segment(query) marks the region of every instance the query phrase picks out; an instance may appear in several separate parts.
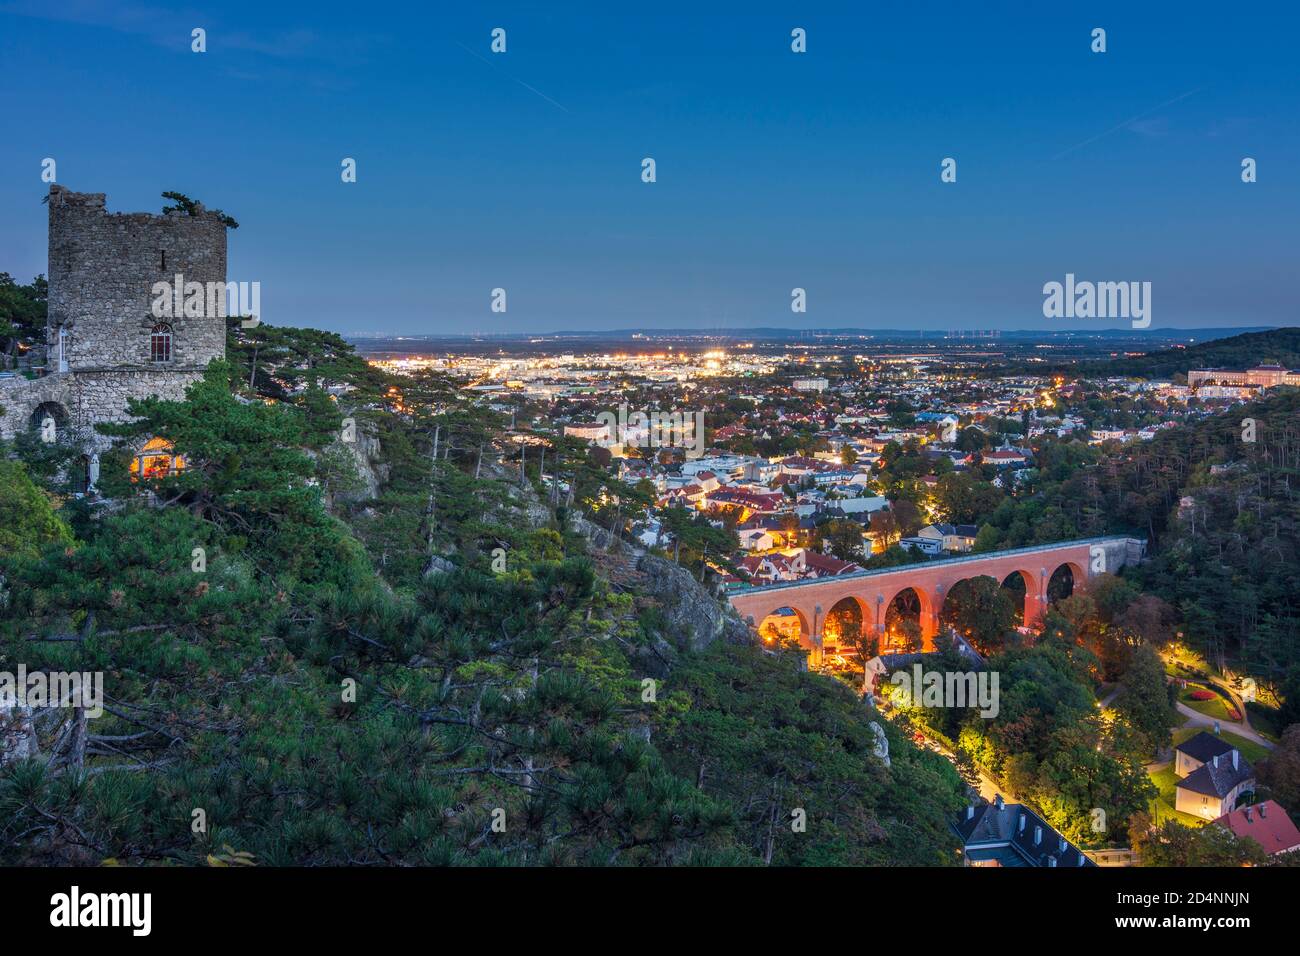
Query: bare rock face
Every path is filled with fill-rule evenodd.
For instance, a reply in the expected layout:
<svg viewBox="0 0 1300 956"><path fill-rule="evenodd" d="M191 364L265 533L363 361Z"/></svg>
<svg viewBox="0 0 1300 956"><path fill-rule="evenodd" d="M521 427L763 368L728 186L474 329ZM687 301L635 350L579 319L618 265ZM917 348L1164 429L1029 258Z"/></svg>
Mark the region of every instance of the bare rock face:
<svg viewBox="0 0 1300 956"><path fill-rule="evenodd" d="M337 440L331 445L331 449L340 449L349 456L350 462L354 468L364 487L356 492L340 492L337 496L340 502L363 501L372 500L378 497L381 486L388 478L389 466L379 463L381 452L378 438L365 429L358 427L355 436L355 441L345 442Z"/></svg>
<svg viewBox="0 0 1300 956"><path fill-rule="evenodd" d="M691 574L673 562L647 553L637 561L636 568L643 576L644 593L656 599L668 624L668 639L684 649L701 650L720 638L737 643L750 643L750 630L732 610L706 588L697 582Z"/></svg>
<svg viewBox="0 0 1300 956"><path fill-rule="evenodd" d="M882 727L878 722L873 721L868 724L873 733L875 740L873 747L873 753L880 758L886 767L890 767L889 744L888 739Z"/></svg>
<svg viewBox="0 0 1300 956"><path fill-rule="evenodd" d="M541 501L531 487L522 488L515 484L507 485L510 497L522 510L522 519L530 528L540 528L545 527L554 520L554 513L545 503Z"/></svg>
<svg viewBox="0 0 1300 956"><path fill-rule="evenodd" d="M38 756L37 740L32 721L32 711L28 706L11 703L0 703L0 767L21 759Z"/></svg>
<svg viewBox="0 0 1300 956"><path fill-rule="evenodd" d="M661 634L642 650L639 666L648 673L658 675L667 674L680 651L698 651L720 639L743 644L752 643L751 630L729 605L710 589L697 581L689 572L673 562L648 553L572 510L567 517L569 527L587 539L599 572L617 588L650 598L658 605L667 623ZM554 512L537 498L531 488L520 489L517 499L525 511L523 517L532 527L542 526L554 519Z"/></svg>
<svg viewBox="0 0 1300 956"><path fill-rule="evenodd" d="M583 516L576 514L570 517L570 526L589 541L593 547L603 551L612 551L620 553L631 553L642 554L641 549L633 548L612 532L592 522Z"/></svg>
<svg viewBox="0 0 1300 956"><path fill-rule="evenodd" d="M430 555L423 574L427 578L443 574L450 573L456 570L456 565L450 561L437 555Z"/></svg>

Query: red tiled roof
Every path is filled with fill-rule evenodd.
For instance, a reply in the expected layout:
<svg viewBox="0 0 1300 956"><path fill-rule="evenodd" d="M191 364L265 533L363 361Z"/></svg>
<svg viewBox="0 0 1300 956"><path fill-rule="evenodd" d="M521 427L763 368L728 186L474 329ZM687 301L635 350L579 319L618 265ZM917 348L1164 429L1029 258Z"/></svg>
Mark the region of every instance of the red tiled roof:
<svg viewBox="0 0 1300 956"><path fill-rule="evenodd" d="M806 551L804 557L806 566L826 575L836 575L861 569L860 567L852 562L844 561L833 556L813 551Z"/></svg>
<svg viewBox="0 0 1300 956"><path fill-rule="evenodd" d="M1269 854L1284 852L1300 847L1300 832L1282 807L1272 800L1250 807L1242 807L1216 819L1214 823L1223 826L1239 837L1253 838Z"/></svg>
<svg viewBox="0 0 1300 956"><path fill-rule="evenodd" d="M774 511L784 503L784 494L758 494L740 489L726 488L720 488L709 494L709 502L714 503L741 504L757 511Z"/></svg>
<svg viewBox="0 0 1300 956"><path fill-rule="evenodd" d="M740 565L751 577L758 575L762 566L766 562L770 564L776 574L792 573L791 560L782 554L769 554L767 555L755 555L747 557L741 560Z"/></svg>

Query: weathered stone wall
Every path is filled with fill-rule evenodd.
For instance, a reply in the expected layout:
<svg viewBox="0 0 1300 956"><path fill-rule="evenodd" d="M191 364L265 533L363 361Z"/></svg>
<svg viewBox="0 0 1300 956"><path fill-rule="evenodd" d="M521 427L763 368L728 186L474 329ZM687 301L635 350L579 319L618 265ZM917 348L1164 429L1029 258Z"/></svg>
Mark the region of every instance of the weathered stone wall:
<svg viewBox="0 0 1300 956"><path fill-rule="evenodd" d="M0 381L0 438L32 426L32 414L45 402L60 406L71 434L101 449L109 442L93 432L95 422L127 420L127 399L154 396L179 400L212 359L224 357L225 319L220 313L194 317L178 315L163 320L172 327L171 361L151 362L150 333L159 320L152 313L155 282L175 283L179 273L185 282L226 283L227 228L219 217L200 208L197 214L107 213L104 194L76 193L54 184L49 194L49 304L47 329L51 374L32 382L19 378ZM59 329L64 329L64 355L69 371L57 372Z"/></svg>
<svg viewBox="0 0 1300 956"><path fill-rule="evenodd" d="M49 342L52 361L57 354L58 328L66 328L65 353L71 371L151 365L150 334L158 320L151 313L155 282L174 282L179 273L186 282L225 282L227 254L226 227L220 218L206 212L193 216L178 212L161 215L143 213L111 214L105 210L105 194L75 193L55 184L49 194ZM200 318L174 317L166 320L173 328L171 367L179 371L202 369L211 359L224 354L225 321L219 314Z"/></svg>
<svg viewBox="0 0 1300 956"><path fill-rule="evenodd" d="M184 373L172 370L124 369L50 375L34 381L18 380L0 386L0 436L11 437L19 431L40 425L31 418L41 406L58 405L66 417L59 429L69 429L59 438L74 441L96 450L102 450L112 444L112 439L98 434L93 427L96 422L120 422L130 420L126 405L129 399L153 396L171 400L183 400L187 386L202 377L198 372Z"/></svg>
<svg viewBox="0 0 1300 956"><path fill-rule="evenodd" d="M66 409L68 401L67 376L47 376L36 380L20 378L0 380L0 437L11 437L18 432L29 427L32 413L42 404L55 403Z"/></svg>

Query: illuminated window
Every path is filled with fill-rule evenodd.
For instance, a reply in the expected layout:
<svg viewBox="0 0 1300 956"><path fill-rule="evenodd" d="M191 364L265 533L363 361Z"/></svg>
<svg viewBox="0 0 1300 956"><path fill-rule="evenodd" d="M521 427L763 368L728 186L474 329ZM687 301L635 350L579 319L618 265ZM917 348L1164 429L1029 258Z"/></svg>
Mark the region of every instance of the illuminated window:
<svg viewBox="0 0 1300 956"><path fill-rule="evenodd" d="M151 332L151 362L167 362L171 361L172 343L172 331L171 326L164 323L160 323L154 326Z"/></svg>
<svg viewBox="0 0 1300 956"><path fill-rule="evenodd" d="M163 438L154 438L149 440L139 454L133 458L130 468L131 479L135 481L142 477L148 479L156 479L168 476L184 469L185 465L184 457L173 454L173 443Z"/></svg>

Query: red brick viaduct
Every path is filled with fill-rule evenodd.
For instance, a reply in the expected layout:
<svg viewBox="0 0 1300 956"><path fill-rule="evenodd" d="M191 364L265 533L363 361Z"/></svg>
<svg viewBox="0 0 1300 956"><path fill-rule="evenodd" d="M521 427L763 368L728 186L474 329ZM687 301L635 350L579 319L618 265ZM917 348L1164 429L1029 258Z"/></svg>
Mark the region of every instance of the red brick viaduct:
<svg viewBox="0 0 1300 956"><path fill-rule="evenodd" d="M1025 583L1024 623L1037 623L1048 604L1047 585L1056 571L1064 566L1071 571L1074 594L1086 591L1090 577L1114 571L1143 557L1145 542L1127 537L1103 537L943 559L900 567L748 588L731 593L729 600L735 609L756 628L770 614L788 607L799 619L802 645L811 650L815 661L819 658L826 616L837 603L847 598L858 604L863 625L884 633L886 610L899 594L910 588L919 599L921 628L926 650L932 649L944 598L959 581L986 575L1001 583L1018 573Z"/></svg>

